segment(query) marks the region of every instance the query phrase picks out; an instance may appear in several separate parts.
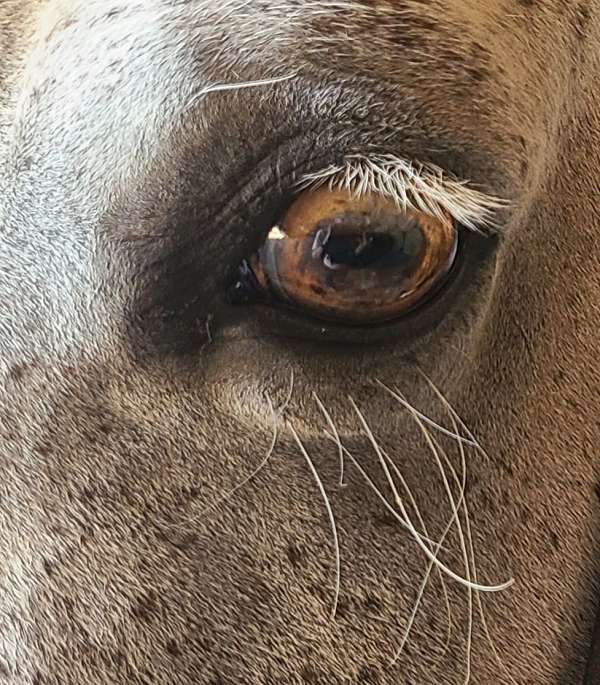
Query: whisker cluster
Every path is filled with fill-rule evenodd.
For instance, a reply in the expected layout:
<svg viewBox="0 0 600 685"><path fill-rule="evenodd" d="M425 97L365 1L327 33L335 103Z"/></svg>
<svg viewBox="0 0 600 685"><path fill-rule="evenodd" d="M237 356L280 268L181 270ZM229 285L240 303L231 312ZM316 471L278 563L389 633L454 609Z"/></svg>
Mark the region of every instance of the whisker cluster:
<svg viewBox="0 0 600 685"><path fill-rule="evenodd" d="M341 450L348 461L359 473L400 525L409 532L429 561L400 642L389 665L394 666L403 654L413 631L431 575L435 569L442 586L448 626L444 651L437 659L438 663L446 654L450 643L453 620L445 578L450 578L466 589L468 609L464 681L465 685L471 682L473 636L476 604L485 636L497 661L510 682L515 682L502 660L492 637L485 615L481 594L503 592L514 584L513 578L499 584L487 585L480 582L478 576L470 515L466 500L467 463L466 448L471 447L483 454L485 453L473 435L438 388L425 376L427 382L446 411L451 423L451 428L446 428L416 409L397 388L391 388L377 380L376 384L397 401L416 423L432 455L440 473L450 508L450 516L439 539L432 540L410 487L392 458L380 445L364 414L352 396L348 399L365 435L372 447L393 496L392 504L379 489L356 458L341 441L339 430L335 429L331 414L319 399L317 405L324 415L330 430L324 430L325 435ZM454 571L438 558L453 527L457 532L464 569L463 575ZM432 431L451 439L457 444L460 458L460 474L457 470ZM408 506L416 515L420 531L414 526ZM339 564L339 542L336 535L336 559ZM404 500L396 484L399 483L408 500ZM336 602L340 592L339 583L336 587ZM453 492L452 483L458 491Z"/></svg>
<svg viewBox="0 0 600 685"><path fill-rule="evenodd" d="M450 427L442 425L414 407L400 390L373 378L373 383L395 401L414 421L432 457L442 482L449 509L449 516L438 538L430 534L414 494L400 468L380 443L364 412L353 397L346 398L360 428L360 434L366 438L375 456L375 465L380 468L391 495L391 499L378 487L361 462L344 444L343 433L336 426L332 413L316 393L312 392L312 398L326 423L322 433L338 450L340 475L337 487L350 487L344 476L351 468L359 474L400 527L406 531L425 556L427 564L399 642L389 662L390 668L399 662L413 634L432 574L440 581L445 608L447 629L442 653L436 657L435 665L445 657L449 648L454 624L447 582L452 580L467 592L466 646L464 684L470 683L473 638L476 610L479 617L484 635L494 656L509 682L517 685L504 663L494 642L486 617L481 595L505 591L515 583L513 579L494 584L485 584L479 580L470 514L466 494L467 472L467 449L472 449L484 456L485 452L472 433L440 390L422 371L424 380L442 406L450 422ZM285 415L293 396L294 378L292 374L289 392L282 406L276 410L269 396L266 400L273 418L273 436L267 452L256 467L233 488L187 523L193 523L213 509L224 504L257 476L269 464L282 429L289 433L309 468L324 502L331 529L335 575L330 620L335 620L342 589L342 556L337 524L332 501L317 467L294 424L293 417ZM457 535L463 570L455 570L441 558L448 550L447 545L453 528ZM437 436L450 439L459 452L456 467Z"/></svg>

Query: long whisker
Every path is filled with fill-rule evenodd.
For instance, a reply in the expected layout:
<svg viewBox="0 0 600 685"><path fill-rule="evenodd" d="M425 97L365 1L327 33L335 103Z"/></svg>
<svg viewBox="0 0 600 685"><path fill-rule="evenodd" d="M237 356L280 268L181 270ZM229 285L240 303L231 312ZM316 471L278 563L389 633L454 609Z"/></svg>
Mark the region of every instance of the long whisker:
<svg viewBox="0 0 600 685"><path fill-rule="evenodd" d="M434 428L439 432L459 442L463 442L476 447L479 445L474 440L455 433L442 426L419 411L407 402L398 391L395 391L382 382L376 379L375 382L388 392L393 397L413 413L419 416L422 421Z"/></svg>
<svg viewBox="0 0 600 685"><path fill-rule="evenodd" d="M462 530L458 516L458 511L460 504L456 505L447 481L444 470L434 445L429 441L428 443L435 457L444 478L452 508L452 516L449 521L442 537L436 547L420 588L400 646L392 660L391 665L395 664L402 654L409 638L427 585L436 559L437 560L440 549L455 520L457 522L462 542L462 546L466 561L467 581L471 582L470 574ZM373 445L377 452L377 444L364 417L351 397L351 402L360 419L364 429L372 438ZM381 450L384 457L391 465L412 498L412 494L401 473L387 453ZM449 631L445 648L446 652L449 643L451 626L450 621L450 607L446 587L442 580L442 584L444 592L449 619ZM383 467L398 502L398 495L390 475L383 463ZM472 617L472 590L468 587L469 597L469 606L470 626ZM470 650L467 677L467 683L470 677ZM427 437L429 437L423 422L418 423L425 432ZM438 565L437 571L442 579L442 571ZM461 494L461 502L464 495L464 488ZM418 508L413 497L413 502L418 512ZM418 513L421 522L424 527L422 519Z"/></svg>
<svg viewBox="0 0 600 685"><path fill-rule="evenodd" d="M419 546L431 561L457 582L466 587L483 592L501 592L511 587L514 583L513 579L498 585L482 585L471 581L459 575L453 571L436 557L423 541L422 538L416 530L410 518L402 500L398 494L390 474L386 463L380 448L372 432L362 414L352 399L350 398L366 433L379 459L386 476L392 481L391 486L394 492L396 501L412 535Z"/></svg>
<svg viewBox="0 0 600 685"><path fill-rule="evenodd" d="M340 474L339 487L345 487L346 483L344 481L345 470L344 453L339 433L334 423L330 414L316 393L317 392L313 392L313 397L324 416L335 438L338 449L340 468Z"/></svg>
<svg viewBox="0 0 600 685"><path fill-rule="evenodd" d="M426 538L430 543L434 544L428 535L427 530L415 499L407 482L386 453L387 457L398 476L403 487L407 493L412 506L417 514L419 523L425 534ZM327 431L326 435L336 443L341 453L341 459L343 459L345 449L341 442L339 434L335 427L331 418L325 407L316 394L314 394L315 399L330 426L331 430L335 433L332 437ZM446 650L450 640L451 630L451 610L446 586L443 579L443 575L438 568L445 598L448 620L448 634L446 642ZM357 467L362 473L371 486L382 499L383 497L374 484L364 471L360 465L356 464ZM439 552L441 544L435 542L436 552ZM408 638L409 629L406 638ZM386 501L386 505L389 506Z"/></svg>
<svg viewBox="0 0 600 685"><path fill-rule="evenodd" d="M467 442L471 444L475 447L487 458L490 457L475 437L472 432L455 410L445 396L437 386L421 368L417 368L420 374L444 406L451 417L454 417L455 421L466 434L468 438ZM463 442L465 439L463 436L462 438Z"/></svg>
<svg viewBox="0 0 600 685"><path fill-rule="evenodd" d="M478 578L478 574L471 527L470 517L468 509L465 501L464 511L465 523L469 545L469 550L472 566L474 579L477 583ZM475 595L480 617L489 643L498 661L498 656L490 634L487 625L482 603L481 595L477 593ZM459 447L461 459L463 466L463 483L465 482L466 474L466 458L463 444L459 442ZM472 605L469 629L469 642L468 640L469 650L472 640ZM457 433L459 429L454 415L450 412L450 418ZM500 662L501 667L506 671L504 665Z"/></svg>
<svg viewBox="0 0 600 685"><path fill-rule="evenodd" d="M195 93L186 106L186 110L195 105L200 100L206 96L215 92L234 91L251 88L257 88L275 84L293 79L297 74L291 74L283 76L242 82L222 83L215 83L207 86Z"/></svg>
<svg viewBox="0 0 600 685"><path fill-rule="evenodd" d="M186 524L195 524L213 510L226 502L249 483L266 467L272 456L279 436L279 422L280 418L275 410L271 399L268 396L266 399L273 414L273 432L271 441L264 457L255 469L239 483L233 488L225 494L219 497L194 516L186 520ZM179 527L180 524L166 524L170 527Z"/></svg>
<svg viewBox="0 0 600 685"><path fill-rule="evenodd" d="M371 429L362 413L353 398L349 396L349 400L359 419L366 434L374 448L379 460L386 478L390 486L395 502L402 512L408 524L409 530L411 529L411 520L407 513L402 499L396 487L390 472L385 458L382 451L373 434Z"/></svg>
<svg viewBox="0 0 600 685"><path fill-rule="evenodd" d="M295 383L295 374L293 369L291 369L290 374L290 383L288 393L284 402L278 410L280 417L283 417L289 406L292 400Z"/></svg>
<svg viewBox="0 0 600 685"><path fill-rule="evenodd" d="M460 481L454 467L443 450L441 450L442 455L461 493L459 507L462 505L463 514L465 519L466 532L466 536L469 543L469 554L464 545L464 538L461 533L461 545L466 568L469 573L471 572L471 564L473 569L473 579L478 583L475 558L473 552L473 545L469 511L466 496L467 471L465 447L463 441L458 441L461 466L462 477ZM467 648L466 661L467 659L466 683L470 682L471 670L474 615L473 610L473 593L469 591L468 600L468 612L469 614L467 632ZM480 594L476 592L475 595L480 602ZM458 433L458 427L454 424L455 431Z"/></svg>
<svg viewBox="0 0 600 685"><path fill-rule="evenodd" d="M421 430L440 470L446 491L452 509L452 513L441 540L442 544L455 522L456 524L465 562L466 578L470 583L471 579L469 563L459 515L460 505L464 500L464 495L466 484L466 479L460 491L460 498L458 504L455 500L447 479L443 465L439 455L439 450L443 453L446 461L455 474L451 464L437 443L433 442L420 413L411 405L401 393L393 393L409 411ZM430 563L409 623L408 629L397 655L396 660L400 657L407 640L429 578L433 565ZM469 598L469 627L472 623L472 590L469 586L468 590ZM467 683L470 677L470 647L468 653Z"/></svg>
<svg viewBox="0 0 600 685"><path fill-rule="evenodd" d="M423 596L434 566L433 562L429 562L425 575L418 592L416 600L399 648L390 664L391 667L400 659L413 627ZM420 524L426 534L429 535L426 525L421 515L415 499L405 479L396 465L386 451L382 450L385 457L388 461L394 472L407 492L412 505L417 515ZM452 631L452 613L447 589L443 573L440 568L436 568L441 583L447 615L447 633L442 656L446 653L450 642ZM453 516L449 521L440 539L435 545L434 553L437 557L443 547L443 543L447 536L452 526L453 520Z"/></svg>
<svg viewBox="0 0 600 685"><path fill-rule="evenodd" d="M271 397L266 395L265 399L273 416L273 434L271 442L265 456L254 470L232 489L207 506L200 512L185 522L189 524L196 523L214 509L222 505L230 499L239 491L247 485L266 467L272 456L278 439L279 429L279 422L284 415L290 403L292 398L295 380L293 369L290 375L290 386L287 397L279 409L275 410Z"/></svg>
<svg viewBox="0 0 600 685"><path fill-rule="evenodd" d="M464 495L466 487L466 461L463 462L463 480L460 484L455 469L445 453L431 435L425 424L416 411L411 411L411 405L401 396L405 400L411 414L417 423L435 459L441 474L448 499L452 508L453 516L458 534L465 567L466 577L469 582L471 581L471 570L470 563L459 513L462 503L466 507L466 501ZM473 621L473 589L468 586L468 607L469 617L468 621L467 650L465 685L469 684L471 673L471 656ZM456 504L440 455L441 454L460 488L460 501Z"/></svg>
<svg viewBox="0 0 600 685"><path fill-rule="evenodd" d="M335 556L335 572L336 576L335 585L334 597L331 614L331 620L335 619L339 602L340 589L341 585L341 559L338 534L336 522L332 507L321 479L311 458L293 426L288 423L289 428L316 481L324 502L330 520L332 531Z"/></svg>
<svg viewBox="0 0 600 685"><path fill-rule="evenodd" d="M509 671L508 668L502 659L498 651L491 634L486 617L481 595L476 593L476 600L482 625L486 639L498 664L505 674L510 682L514 685L519 685ZM467 519L466 523L468 535L470 542L470 553L473 560L473 577L477 583L478 576L475 564L475 556L474 547L470 530L470 521Z"/></svg>
<svg viewBox="0 0 600 685"><path fill-rule="evenodd" d="M400 525L408 530L412 533L411 527L407 521L403 519L400 515L392 506L378 488L352 453L342 444L342 449L345 455L359 472L390 514L395 518ZM419 532L415 531L418 536L428 543L433 546L437 546L437 541L431 539ZM323 431L326 437L337 444L335 437L327 431Z"/></svg>
<svg viewBox="0 0 600 685"><path fill-rule="evenodd" d="M485 636L497 662L509 680L513 685L517 685L517 681L513 677L499 654L490 632L483 605L481 595L476 592L476 600L481 621ZM472 434L458 415L453 407L433 382L422 372L429 384L445 407L452 423L455 431L459 431L458 423L460 422L464 430L468 431L472 437ZM478 577L474 547L468 510L465 507L465 520L469 542L471 559L472 559L474 579L477 583ZM465 462L464 447L459 443L461 451L461 460ZM475 441L479 450L486 454L476 441Z"/></svg>

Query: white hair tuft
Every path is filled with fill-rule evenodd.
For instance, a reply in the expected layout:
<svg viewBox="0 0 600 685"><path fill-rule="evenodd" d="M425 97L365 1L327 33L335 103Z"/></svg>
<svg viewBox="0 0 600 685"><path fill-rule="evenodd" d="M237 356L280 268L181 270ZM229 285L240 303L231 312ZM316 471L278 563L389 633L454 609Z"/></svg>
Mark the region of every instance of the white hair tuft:
<svg viewBox="0 0 600 685"><path fill-rule="evenodd" d="M409 209L424 212L439 218L448 213L459 223L472 230L493 229L497 227L494 219L497 211L507 207L507 201L470 187L467 181L461 181L453 178L434 165L416 164L390 154L373 156L357 155L347 156L341 165L332 165L317 172L304 175L298 184L301 189L316 189L326 185L332 190L345 190L360 197L368 193L376 193L394 200L403 211Z"/></svg>

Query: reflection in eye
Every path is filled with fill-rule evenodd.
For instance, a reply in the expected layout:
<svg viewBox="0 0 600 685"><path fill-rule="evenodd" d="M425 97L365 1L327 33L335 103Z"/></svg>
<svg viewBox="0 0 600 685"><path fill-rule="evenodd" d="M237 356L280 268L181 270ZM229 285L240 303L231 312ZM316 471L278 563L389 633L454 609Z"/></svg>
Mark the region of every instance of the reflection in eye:
<svg viewBox="0 0 600 685"><path fill-rule="evenodd" d="M237 290L251 290L256 294L287 305L313 317L353 325L362 325L383 323L400 317L427 300L448 274L456 258L458 246L458 230L449 214L438 218L419 211L401 209L391 200L377 194L369 194L357 197L347 191L322 188L302 193L269 233L263 245L241 268Z"/></svg>

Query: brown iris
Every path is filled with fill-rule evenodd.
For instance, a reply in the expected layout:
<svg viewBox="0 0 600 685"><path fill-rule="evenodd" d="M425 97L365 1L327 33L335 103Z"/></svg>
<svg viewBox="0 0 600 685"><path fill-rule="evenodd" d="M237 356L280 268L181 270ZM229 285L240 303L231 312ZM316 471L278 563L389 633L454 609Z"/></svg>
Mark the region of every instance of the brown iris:
<svg viewBox="0 0 600 685"><path fill-rule="evenodd" d="M357 197L346 191L322 189L305 192L297 198L280 221L269 233L262 247L245 265L245 279L250 279L259 293L270 296L314 317L354 325L383 323L400 317L424 301L448 274L456 258L458 233L451 216L437 218L422 212L409 210L403 211L392 201L378 194L370 194Z"/></svg>

